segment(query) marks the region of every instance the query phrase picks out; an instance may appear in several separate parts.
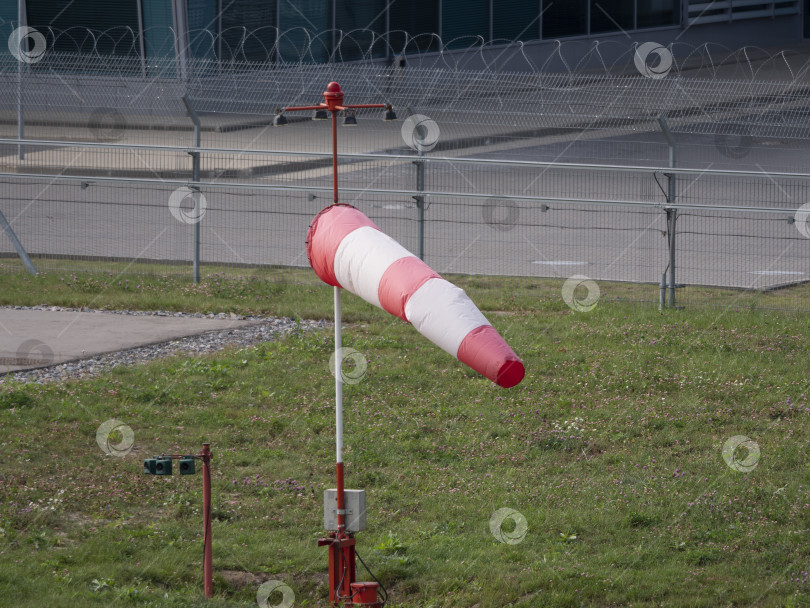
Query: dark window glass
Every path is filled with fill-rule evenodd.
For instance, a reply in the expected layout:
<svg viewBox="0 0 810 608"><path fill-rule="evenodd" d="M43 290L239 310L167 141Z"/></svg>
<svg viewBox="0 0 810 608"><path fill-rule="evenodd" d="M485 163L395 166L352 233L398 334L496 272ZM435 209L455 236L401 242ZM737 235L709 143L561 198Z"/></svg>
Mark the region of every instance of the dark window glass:
<svg viewBox="0 0 810 608"><path fill-rule="evenodd" d="M676 25L680 23L679 14L679 2L676 0L638 0L637 24L639 28L660 26L667 25Z"/></svg>
<svg viewBox="0 0 810 608"><path fill-rule="evenodd" d="M772 6L768 3L762 3L764 4L748 5L736 6L732 9L735 14L739 13L761 11L769 11Z"/></svg>
<svg viewBox="0 0 810 608"><path fill-rule="evenodd" d="M592 33L596 33L618 31L625 31L634 28L633 20L634 6L635 0L591 0L590 21Z"/></svg>
<svg viewBox="0 0 810 608"><path fill-rule="evenodd" d="M558 1L544 0L543 13L543 38L553 38L587 34L587 0L572 0Z"/></svg>
<svg viewBox="0 0 810 608"><path fill-rule="evenodd" d="M17 25L18 17L17 0L0 0L0 40L7 40ZM0 53L8 52L8 48L0 48Z"/></svg>
<svg viewBox="0 0 810 608"><path fill-rule="evenodd" d="M215 49L215 38L218 30L216 0L187 0L186 4L189 35L189 44L191 56L198 57L213 58Z"/></svg>
<svg viewBox="0 0 810 608"><path fill-rule="evenodd" d="M421 52L433 50L438 50L438 41L436 37L427 34L439 33L439 2L435 0L393 0L390 5L389 27L390 33L389 40L393 53L410 52Z"/></svg>
<svg viewBox="0 0 810 608"><path fill-rule="evenodd" d="M96 0L76 0L69 2L62 0L35 0L26 3L28 25L42 31L48 39L47 31L49 27L63 31L73 27L77 29L48 41L49 47L56 51L90 53L96 50L101 54L130 55L140 55L139 47L135 42L140 30L138 19L137 0L123 0L107 3L102 8ZM97 34L95 44L92 36L84 33L88 28Z"/></svg>
<svg viewBox="0 0 810 608"><path fill-rule="evenodd" d="M222 39L217 50L219 56L226 60L232 59L261 62L273 60L273 48L276 40L276 2L264 2L260 3L253 0L221 0L223 5L221 16L221 35Z"/></svg>
<svg viewBox="0 0 810 608"><path fill-rule="evenodd" d="M338 40L338 51L337 58L344 61L361 59L365 57L378 57L386 55L385 40L379 36L385 32L386 20L385 16L386 8L386 0L334 0L336 4L336 28L344 33Z"/></svg>
<svg viewBox="0 0 810 608"><path fill-rule="evenodd" d="M540 8L540 0L493 0L493 39L522 40L533 40L539 38L540 20L539 16Z"/></svg>
<svg viewBox="0 0 810 608"><path fill-rule="evenodd" d="M144 34L145 52L148 59L158 59L171 57L175 55L172 9L169 3L161 0L142 0L142 11ZM150 61L150 68L154 65Z"/></svg>
<svg viewBox="0 0 810 608"><path fill-rule="evenodd" d="M804 38L810 38L810 0L804 0L804 17L803 32Z"/></svg>
<svg viewBox="0 0 810 608"><path fill-rule="evenodd" d="M489 41L489 18L490 14L489 0L442 0L442 42L450 48L466 47L476 43L472 36L481 36L485 41ZM459 37L467 37L459 40L452 42Z"/></svg>
<svg viewBox="0 0 810 608"><path fill-rule="evenodd" d="M331 3L327 0L280 0L280 12L279 27L280 31L279 46L279 58L286 62L324 62L329 60L331 40L323 34L331 28Z"/></svg>

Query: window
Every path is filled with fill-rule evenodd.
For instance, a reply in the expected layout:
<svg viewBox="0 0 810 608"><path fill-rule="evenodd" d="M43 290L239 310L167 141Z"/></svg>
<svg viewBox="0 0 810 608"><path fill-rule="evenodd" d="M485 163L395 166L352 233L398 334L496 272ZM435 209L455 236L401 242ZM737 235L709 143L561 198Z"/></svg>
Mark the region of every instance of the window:
<svg viewBox="0 0 810 608"><path fill-rule="evenodd" d="M276 2L261 3L250 0L222 0L223 4L220 23L221 39L217 53L223 60L273 61L272 51L276 42Z"/></svg>
<svg viewBox="0 0 810 608"><path fill-rule="evenodd" d="M481 36L485 41L489 41L490 5L489 0L442 0L442 31L441 36L444 44L450 48L461 48L468 47L475 43L474 36Z"/></svg>
<svg viewBox="0 0 810 608"><path fill-rule="evenodd" d="M142 0L142 9L145 53L147 59L166 58L174 57L175 52L172 9L170 3L160 0Z"/></svg>
<svg viewBox="0 0 810 608"><path fill-rule="evenodd" d="M26 2L28 25L44 32L50 27L62 31L73 27L90 29L96 33L107 32L106 36L98 36L95 42L91 36L60 36L52 43L55 51L89 53L97 50L100 54L137 56L141 53L135 41L140 29L138 21L138 0L121 0L117 2L104 4L103 10L95 0L76 0L67 3L62 0L38 0Z"/></svg>
<svg viewBox="0 0 810 608"><path fill-rule="evenodd" d="M564 2L552 2L545 0L543 8L543 38L552 39L559 37L587 34L587 0L568 0Z"/></svg>
<svg viewBox="0 0 810 608"><path fill-rule="evenodd" d="M324 38L332 26L331 3L327 0L279 0L279 27L280 31L279 46L279 53L280 59L286 62L326 62L330 56L331 40Z"/></svg>
<svg viewBox="0 0 810 608"><path fill-rule="evenodd" d="M675 0L638 0L637 26L640 28L661 26L666 25L676 25L680 23L679 14L679 3Z"/></svg>
<svg viewBox="0 0 810 608"><path fill-rule="evenodd" d="M193 57L204 57L213 58L215 50L215 38L218 27L218 17L214 0L186 0L190 52Z"/></svg>
<svg viewBox="0 0 810 608"><path fill-rule="evenodd" d="M493 39L520 40L534 40L539 38L540 31L540 0L493 0Z"/></svg>
<svg viewBox="0 0 810 608"><path fill-rule="evenodd" d="M634 28L634 8L635 0L590 0L590 19L591 33L596 33L620 31L626 31Z"/></svg>
<svg viewBox="0 0 810 608"><path fill-rule="evenodd" d="M394 53L407 52L421 52L438 50L438 42L436 37L422 34L439 31L439 3L435 0L393 0L389 6L389 41ZM409 44L406 49L406 40ZM414 38L409 40L409 36Z"/></svg>
<svg viewBox="0 0 810 608"><path fill-rule="evenodd" d="M378 57L386 55L386 46L385 39L378 36L385 33L386 19L386 0L334 0L336 7L336 28L348 36L338 39L337 59L342 61L357 60L366 57Z"/></svg>
<svg viewBox="0 0 810 608"><path fill-rule="evenodd" d="M703 0L688 0L687 17L689 25L702 23L723 22L756 18L799 14L799 4L798 0L791 1L759 2L748 0L741 2L733 2L729 0L707 3Z"/></svg>

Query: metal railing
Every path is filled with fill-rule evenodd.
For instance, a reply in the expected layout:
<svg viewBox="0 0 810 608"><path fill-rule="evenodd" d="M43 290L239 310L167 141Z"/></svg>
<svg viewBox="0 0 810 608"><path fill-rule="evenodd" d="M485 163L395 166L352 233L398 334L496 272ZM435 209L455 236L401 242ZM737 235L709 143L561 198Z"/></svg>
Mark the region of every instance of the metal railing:
<svg viewBox="0 0 810 608"><path fill-rule="evenodd" d="M343 200L361 208L384 229L442 272L491 276L556 277L584 274L594 280L652 284L648 298L656 298L661 273L668 273L668 301L674 305L676 286L685 284L765 291L801 284L810 276L810 240L805 236L807 215L796 202L806 199L810 175L801 173L529 161L346 153L339 167ZM293 153L269 150L251 151L252 159L271 158L274 172L260 179L245 180L198 177L208 158L238 157L245 152L233 149L63 142L28 140L27 149L67 148L78 155L91 150L184 154L187 158L187 179L34 173L0 172L6 195L1 203L20 240L41 270L49 268L49 260L63 258L149 263L152 272L178 272L177 263L187 263L198 278L200 264L306 266L303 238L310 220L328 199L330 173L322 166L327 153ZM16 144L16 139L2 139L0 146Z"/></svg>

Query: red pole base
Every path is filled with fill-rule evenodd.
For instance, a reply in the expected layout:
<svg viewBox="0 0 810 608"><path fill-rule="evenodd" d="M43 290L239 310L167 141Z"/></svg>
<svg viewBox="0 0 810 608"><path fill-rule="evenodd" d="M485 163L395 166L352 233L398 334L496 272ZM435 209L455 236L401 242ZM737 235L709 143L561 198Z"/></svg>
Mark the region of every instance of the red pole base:
<svg viewBox="0 0 810 608"><path fill-rule="evenodd" d="M329 546L329 602L334 605L342 604L352 605L352 585L355 581L355 539L347 534L341 538L335 533L331 533L329 537L318 539L318 546Z"/></svg>

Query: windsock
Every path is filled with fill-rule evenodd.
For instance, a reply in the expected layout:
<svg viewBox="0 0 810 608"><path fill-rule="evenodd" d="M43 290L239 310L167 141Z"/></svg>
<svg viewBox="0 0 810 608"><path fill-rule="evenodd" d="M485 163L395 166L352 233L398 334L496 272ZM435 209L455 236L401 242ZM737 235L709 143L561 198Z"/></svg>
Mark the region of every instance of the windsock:
<svg viewBox="0 0 810 608"><path fill-rule="evenodd" d="M525 370L520 359L492 326L463 290L443 279L430 267L383 232L363 213L351 205L337 204L323 209L314 219L307 233L307 252L310 265L321 280L330 285L340 287L410 323L422 334L445 351L502 387L508 388L516 385L524 378Z"/></svg>

